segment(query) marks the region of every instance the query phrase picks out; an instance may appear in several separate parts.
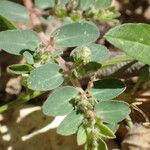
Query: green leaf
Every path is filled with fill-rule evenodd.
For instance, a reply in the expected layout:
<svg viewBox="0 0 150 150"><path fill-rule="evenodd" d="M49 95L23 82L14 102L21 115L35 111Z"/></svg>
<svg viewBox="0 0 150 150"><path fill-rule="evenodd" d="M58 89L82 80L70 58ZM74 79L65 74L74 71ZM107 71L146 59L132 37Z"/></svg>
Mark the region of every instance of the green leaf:
<svg viewBox="0 0 150 150"><path fill-rule="evenodd" d="M97 44L91 43L93 44L91 44L87 46L91 51L91 61L94 62L100 62L108 58L109 57L109 53L108 49L104 46Z"/></svg>
<svg viewBox="0 0 150 150"><path fill-rule="evenodd" d="M80 7L82 8L80 9L86 10L90 8L92 5L93 7L93 5L95 1L96 0L80 0L79 3Z"/></svg>
<svg viewBox="0 0 150 150"><path fill-rule="evenodd" d="M25 64L13 64L15 65L11 65L8 67L8 71L15 74L25 74L30 73L31 70L32 72L33 68L31 65Z"/></svg>
<svg viewBox="0 0 150 150"><path fill-rule="evenodd" d="M150 65L150 29L150 25L146 24L138 23L140 24L134 24L130 23L128 24L124 24L116 27L108 31L105 36L106 39L115 46L119 48L125 52L125 53L146 64L148 64Z"/></svg>
<svg viewBox="0 0 150 150"><path fill-rule="evenodd" d="M107 144L100 138L98 142L99 144L97 150L108 150Z"/></svg>
<svg viewBox="0 0 150 150"><path fill-rule="evenodd" d="M116 133L117 129L118 131L119 125L118 123L112 123L114 122L110 123L104 123L105 125L113 131L113 133Z"/></svg>
<svg viewBox="0 0 150 150"><path fill-rule="evenodd" d="M35 5L36 7L41 9L52 8L55 6L55 0L35 0Z"/></svg>
<svg viewBox="0 0 150 150"><path fill-rule="evenodd" d="M84 117L81 113L77 113L77 112L73 110L70 114L68 114L62 122L57 129L57 133L61 134L62 135L67 136L73 134L77 132L79 127L81 124Z"/></svg>
<svg viewBox="0 0 150 150"><path fill-rule="evenodd" d="M16 27L8 20L4 17L0 15L0 31L11 30L16 29Z"/></svg>
<svg viewBox="0 0 150 150"><path fill-rule="evenodd" d="M43 106L43 111L45 115L53 116L57 116L66 115L73 110L73 106L69 103L69 101L77 96L79 92L76 88L70 86L67 86L59 88L52 93L45 102Z"/></svg>
<svg viewBox="0 0 150 150"><path fill-rule="evenodd" d="M128 104L124 102L119 101L115 100L117 101L110 100L112 101L103 101L99 103L98 102L95 106L95 110L98 115L102 118L104 122L110 123L114 122L112 123L115 123L119 122L126 118L126 116L130 113L130 109Z"/></svg>
<svg viewBox="0 0 150 150"><path fill-rule="evenodd" d="M26 51L23 53L23 55L25 58L28 64L34 64L34 59L32 54L30 53L32 52Z"/></svg>
<svg viewBox="0 0 150 150"><path fill-rule="evenodd" d="M24 6L21 5L10 1L4 0L0 0L0 15L1 15L12 21L28 21L29 19L29 14L27 10Z"/></svg>
<svg viewBox="0 0 150 150"><path fill-rule="evenodd" d="M95 7L98 9L102 9L110 7L112 2L110 1L112 0L95 0Z"/></svg>
<svg viewBox="0 0 150 150"><path fill-rule="evenodd" d="M110 100L116 97L120 94L125 90L125 86L120 80L114 79L102 79L104 80L99 80L95 82L94 83L94 87L88 90L90 94L91 93L97 100L101 101L102 100L106 101L104 100Z"/></svg>
<svg viewBox="0 0 150 150"><path fill-rule="evenodd" d="M101 63L91 62L83 66L78 66L80 67L76 68L77 69L73 71L75 72L73 72L76 77L81 78L88 76L90 76L88 75L97 71L101 68L101 64L99 64Z"/></svg>
<svg viewBox="0 0 150 150"><path fill-rule="evenodd" d="M32 71L28 79L28 87L33 90L45 91L54 89L55 88L56 88L63 83L64 79L63 80L62 74L59 73L59 72L61 68L56 64L52 64L52 63L50 64L46 64L40 67L39 67Z"/></svg>
<svg viewBox="0 0 150 150"><path fill-rule="evenodd" d="M99 37L99 31L97 27L94 24L86 22L82 22L80 23L73 23L65 25L56 30L54 34L56 35L55 40L55 45L59 47L72 47L79 46L93 42Z"/></svg>
<svg viewBox="0 0 150 150"><path fill-rule="evenodd" d="M97 124L98 129L99 127L100 132L100 136L102 136L106 138L115 138L116 137L111 129L109 128L105 125L101 123Z"/></svg>
<svg viewBox="0 0 150 150"><path fill-rule="evenodd" d="M86 143L87 139L86 131L85 130L82 124L79 128L78 132L77 133L77 143L78 145L82 145Z"/></svg>
<svg viewBox="0 0 150 150"><path fill-rule="evenodd" d="M65 6L68 2L69 3L70 0L61 0L60 3L61 6Z"/></svg>
<svg viewBox="0 0 150 150"><path fill-rule="evenodd" d="M29 50L34 51L36 50L39 45L39 38L36 32L29 30L7 30L9 31L4 31L0 32L0 49L4 49L6 52L17 55L20 55L22 51L29 49Z"/></svg>

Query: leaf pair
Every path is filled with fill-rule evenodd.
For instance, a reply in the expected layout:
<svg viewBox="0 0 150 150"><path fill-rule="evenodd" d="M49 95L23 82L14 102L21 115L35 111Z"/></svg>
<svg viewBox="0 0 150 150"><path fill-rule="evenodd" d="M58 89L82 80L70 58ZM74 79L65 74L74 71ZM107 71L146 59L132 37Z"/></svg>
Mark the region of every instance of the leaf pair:
<svg viewBox="0 0 150 150"><path fill-rule="evenodd" d="M72 104L69 103L70 100L76 97L79 93L79 91L75 88L71 86L67 86L59 88L52 93L48 98L44 104L43 106L43 110L44 114L51 116L54 116L67 115L63 121L60 125L57 130L58 133L64 135L68 135L76 133L80 124L81 124L84 117L82 114L77 112L78 111L72 110L74 109L72 105Z"/></svg>
<svg viewBox="0 0 150 150"><path fill-rule="evenodd" d="M120 102L111 100L113 98L117 96L124 91L125 87L123 83L121 81L114 79L107 79L103 80L97 81L99 86L95 86L95 83L93 88L89 89L90 94L94 94L93 95L96 99L101 101L95 105L94 110L97 114L102 119L104 123L108 123L106 125L106 126L103 124L98 124L98 127L102 130L102 135L106 136L110 136L109 133L111 134L109 129L107 125L112 125L112 123L115 123L114 128L118 127L118 122L122 121L130 112L129 106L128 104L124 102ZM76 133L78 131L79 125L81 125L83 121L83 114L82 114L75 110L71 103L70 103L72 99L76 98L79 94L79 91L75 88L70 86L66 86L57 89L50 95L46 101L43 106L43 110L44 114L51 116L67 115L67 116L63 121L58 128L58 133L62 134L63 135L68 135ZM70 121L72 117L74 121ZM106 132L105 135L103 132Z"/></svg>
<svg viewBox="0 0 150 150"><path fill-rule="evenodd" d="M99 34L99 32L96 26L90 23L84 22L82 23L74 23L63 26L55 31L56 32L52 34L55 34L55 45L58 47L73 47L82 45L93 42L98 38ZM24 51L27 50L35 51L39 46L40 42L37 33L34 32L30 30L12 30L10 31L6 31L0 32L0 48L3 49L12 54L19 55Z"/></svg>

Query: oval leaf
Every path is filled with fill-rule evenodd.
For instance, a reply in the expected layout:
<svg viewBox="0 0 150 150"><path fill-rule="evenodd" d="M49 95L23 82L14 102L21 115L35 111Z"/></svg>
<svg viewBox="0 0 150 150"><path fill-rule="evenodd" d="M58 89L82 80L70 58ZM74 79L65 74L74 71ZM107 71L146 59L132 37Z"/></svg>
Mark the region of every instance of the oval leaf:
<svg viewBox="0 0 150 150"><path fill-rule="evenodd" d="M58 133L65 136L71 135L77 132L78 129L81 124L84 117L82 114L75 112L77 111L73 111L69 114L68 114L62 122L57 129L57 133Z"/></svg>
<svg viewBox="0 0 150 150"><path fill-rule="evenodd" d="M19 4L5 0L0 0L0 15L1 15L12 21L28 21L29 19L29 14L26 8L23 6Z"/></svg>
<svg viewBox="0 0 150 150"><path fill-rule="evenodd" d="M118 131L119 125L118 123L112 123L114 122L110 123L105 123L105 125L109 128L115 133L116 133L117 129Z"/></svg>
<svg viewBox="0 0 150 150"><path fill-rule="evenodd" d="M34 64L34 59L33 54L30 53L32 52L26 51L24 53L23 51L23 56L24 56L26 61L27 61L28 64Z"/></svg>
<svg viewBox="0 0 150 150"><path fill-rule="evenodd" d="M111 139L116 137L111 129L109 128L105 125L101 123L96 125L98 126L96 127L98 127L100 131L100 135L107 138L111 138Z"/></svg>
<svg viewBox="0 0 150 150"><path fill-rule="evenodd" d="M69 101L77 96L79 92L76 88L69 86L65 86L67 87L62 87L54 91L48 98L45 102L43 106L43 110L44 114L51 116L67 115L67 114L73 110L73 106L69 103Z"/></svg>
<svg viewBox="0 0 150 150"><path fill-rule="evenodd" d="M82 124L79 128L78 132L77 133L77 143L78 145L82 145L86 143L87 139L86 131L85 130Z"/></svg>
<svg viewBox="0 0 150 150"><path fill-rule="evenodd" d="M94 0L80 0L79 3L79 4L81 8L81 9L86 10L93 6L94 2L96 1Z"/></svg>
<svg viewBox="0 0 150 150"><path fill-rule="evenodd" d="M91 61L94 62L100 62L108 58L109 56L109 52L106 47L101 45L92 43L93 44L91 44L87 46L91 51Z"/></svg>
<svg viewBox="0 0 150 150"><path fill-rule="evenodd" d="M104 100L110 100L116 97L120 94L125 90L125 86L120 80L114 79L106 79L102 80L99 80L95 82L94 83L94 87L88 90L90 94L91 93L97 100L101 101L100 100L106 101Z"/></svg>
<svg viewBox="0 0 150 150"><path fill-rule="evenodd" d="M36 50L36 49L39 45L39 38L36 32L29 30L11 30L7 31L4 31L0 32L0 49L3 49L9 53L17 55L20 55L22 51L23 51L27 49L34 51Z"/></svg>
<svg viewBox="0 0 150 150"><path fill-rule="evenodd" d="M47 64L45 65L44 65L32 71L28 79L28 87L33 90L45 91L54 89L55 88L62 84L64 80L62 76L63 75L59 73L59 70L62 68L56 64Z"/></svg>
<svg viewBox="0 0 150 150"><path fill-rule="evenodd" d="M31 65L25 64L15 64L13 65L12 65L8 67L8 71L15 74L25 74L30 73L31 70L32 72L33 68Z"/></svg>
<svg viewBox="0 0 150 150"><path fill-rule="evenodd" d="M52 8L55 6L55 0L41 0L43 1L39 0L35 0L35 5L36 7L41 9Z"/></svg>
<svg viewBox="0 0 150 150"><path fill-rule="evenodd" d="M11 30L16 29L16 27L8 20L4 17L0 15L0 31Z"/></svg>
<svg viewBox="0 0 150 150"><path fill-rule="evenodd" d="M102 9L110 7L112 2L111 1L113 0L95 0L95 7L98 9Z"/></svg>
<svg viewBox="0 0 150 150"><path fill-rule="evenodd" d="M86 22L81 22L83 23L73 23L65 25L61 27L55 31L56 36L55 39L55 45L59 47L72 47L79 46L93 42L99 37L99 31L97 27L94 24Z"/></svg>
<svg viewBox="0 0 150 150"><path fill-rule="evenodd" d="M100 138L98 142L99 145L98 146L97 150L108 150L107 144Z"/></svg>
<svg viewBox="0 0 150 150"><path fill-rule="evenodd" d="M126 118L126 116L130 113L130 109L128 104L124 102L118 101L114 101L110 100L112 101L103 101L99 103L98 102L95 106L95 110L98 115L102 118L104 122L110 123L114 122L116 123L121 121Z"/></svg>
<svg viewBox="0 0 150 150"><path fill-rule="evenodd" d="M108 41L114 45L122 50L130 56L134 57L136 59L146 64L149 64L150 66L150 33L150 25L146 24L134 24L128 23L130 24L126 24L118 26L110 30L105 36Z"/></svg>

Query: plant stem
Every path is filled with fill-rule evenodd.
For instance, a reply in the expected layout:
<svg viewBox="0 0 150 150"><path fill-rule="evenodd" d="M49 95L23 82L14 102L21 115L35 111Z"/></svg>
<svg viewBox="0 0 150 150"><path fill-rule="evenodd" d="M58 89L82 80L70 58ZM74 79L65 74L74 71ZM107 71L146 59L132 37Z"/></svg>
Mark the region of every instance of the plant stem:
<svg viewBox="0 0 150 150"><path fill-rule="evenodd" d="M9 103L4 105L0 107L0 113L1 113L14 107L24 103L30 100L39 96L43 94L45 92L35 91L31 94L27 93L28 94L23 94L15 100L11 102L9 102Z"/></svg>

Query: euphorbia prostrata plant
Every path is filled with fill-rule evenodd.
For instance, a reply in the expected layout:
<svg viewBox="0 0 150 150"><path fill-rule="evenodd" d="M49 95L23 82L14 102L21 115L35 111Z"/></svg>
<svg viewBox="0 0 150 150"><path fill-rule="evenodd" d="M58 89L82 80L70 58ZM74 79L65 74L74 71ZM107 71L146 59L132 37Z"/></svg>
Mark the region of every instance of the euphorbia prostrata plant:
<svg viewBox="0 0 150 150"><path fill-rule="evenodd" d="M31 0L24 0L24 4L25 6L4 0L0 0L0 48L11 54L17 55L21 55L25 58L26 62L25 64L14 64L8 67L8 71L22 76L23 84L26 88L27 92L20 96L17 100L0 107L0 111L2 112L16 105L21 104L42 94L48 91L52 91L44 103L42 107L44 114L50 116L66 116L57 129L57 133L66 136L77 133L77 141L78 145L85 145L85 150L107 150L107 146L105 140L115 138L115 133L117 130L121 121L128 117L131 111L129 105L122 100L114 99L125 90L125 85L121 80L112 78L101 79L97 78L96 73L99 70L117 63L125 61L136 60L146 65L150 65L150 25L140 23L136 24L130 23L116 26L108 31L104 36L106 40L127 54L118 58L109 58L109 50L104 46L96 43L96 41L100 36L99 28L93 23L97 21L112 22L119 14L111 5L111 1L107 0L70 0L65 1L43 0L35 0L35 8ZM45 21L49 16L48 9L53 16L64 19L64 24L53 32L46 35L41 29L40 20L42 16L46 16ZM38 26L38 31L17 29L12 22L24 22L30 20L34 26ZM67 48L71 48L71 52L68 59L63 58L63 54ZM80 81L88 75L90 79L84 88Z"/></svg>

